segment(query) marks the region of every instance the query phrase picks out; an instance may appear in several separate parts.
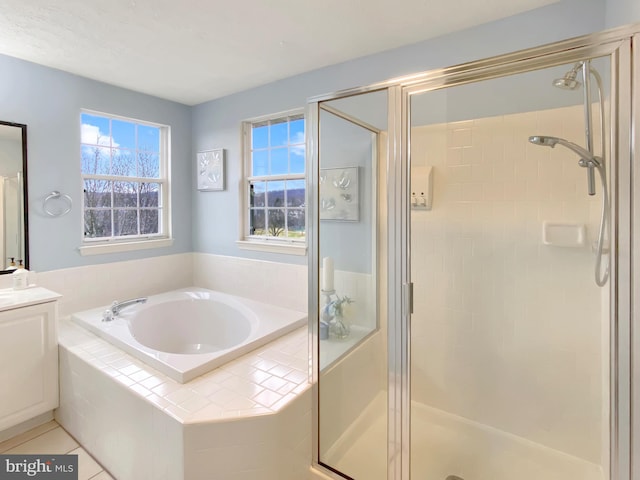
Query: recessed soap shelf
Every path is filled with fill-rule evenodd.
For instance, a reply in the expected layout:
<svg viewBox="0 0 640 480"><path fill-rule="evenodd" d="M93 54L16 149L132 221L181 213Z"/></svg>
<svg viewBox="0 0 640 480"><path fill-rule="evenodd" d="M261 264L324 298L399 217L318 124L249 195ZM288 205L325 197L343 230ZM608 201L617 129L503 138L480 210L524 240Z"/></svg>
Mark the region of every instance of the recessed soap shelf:
<svg viewBox="0 0 640 480"><path fill-rule="evenodd" d="M562 223L543 221L543 234L542 236L543 244L552 246L568 248L583 248L586 244L586 228L584 224Z"/></svg>

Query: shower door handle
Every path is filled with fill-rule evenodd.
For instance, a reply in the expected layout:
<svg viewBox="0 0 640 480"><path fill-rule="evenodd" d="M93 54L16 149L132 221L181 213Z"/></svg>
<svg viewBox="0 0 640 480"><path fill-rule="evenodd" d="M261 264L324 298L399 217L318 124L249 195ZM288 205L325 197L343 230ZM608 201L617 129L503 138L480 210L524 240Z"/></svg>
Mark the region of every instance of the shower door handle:
<svg viewBox="0 0 640 480"><path fill-rule="evenodd" d="M404 283L402 288L403 306L403 312L405 312L409 315L413 314L413 283L411 282L409 283Z"/></svg>

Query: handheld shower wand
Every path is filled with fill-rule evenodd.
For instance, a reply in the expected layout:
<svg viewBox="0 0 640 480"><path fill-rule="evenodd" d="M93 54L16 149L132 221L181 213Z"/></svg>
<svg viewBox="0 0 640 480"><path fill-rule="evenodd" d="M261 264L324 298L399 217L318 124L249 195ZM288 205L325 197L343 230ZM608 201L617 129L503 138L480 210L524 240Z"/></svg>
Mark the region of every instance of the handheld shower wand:
<svg viewBox="0 0 640 480"><path fill-rule="evenodd" d="M596 156L580 146L574 143L561 138L548 136L529 136L529 142L536 145L547 146L553 148L558 144L567 148L577 154L580 158L579 165L588 169L588 194L592 196L595 195L595 168L600 168L602 164L602 159Z"/></svg>

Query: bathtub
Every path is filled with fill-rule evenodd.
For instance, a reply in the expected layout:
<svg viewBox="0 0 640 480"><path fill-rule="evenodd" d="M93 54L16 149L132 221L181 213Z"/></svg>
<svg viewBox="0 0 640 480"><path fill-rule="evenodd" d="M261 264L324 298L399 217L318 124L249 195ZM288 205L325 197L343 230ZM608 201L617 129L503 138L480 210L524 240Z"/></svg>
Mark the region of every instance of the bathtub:
<svg viewBox="0 0 640 480"><path fill-rule="evenodd" d="M146 303L125 308L113 321L102 322L103 312L109 307L105 306L73 314L71 320L177 381L185 383L265 344L278 337L306 324L306 313L299 312L201 288L188 288L151 296Z"/></svg>

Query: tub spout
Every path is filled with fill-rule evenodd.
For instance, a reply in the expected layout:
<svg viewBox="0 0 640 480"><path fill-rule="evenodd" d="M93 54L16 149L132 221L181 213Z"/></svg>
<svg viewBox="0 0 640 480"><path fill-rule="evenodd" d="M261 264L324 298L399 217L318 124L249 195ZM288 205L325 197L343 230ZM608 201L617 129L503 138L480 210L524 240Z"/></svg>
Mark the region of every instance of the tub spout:
<svg viewBox="0 0 640 480"><path fill-rule="evenodd" d="M114 301L109 309L105 310L103 316L102 321L111 321L118 316L122 309L130 306L147 302L147 297L142 297L133 299L119 302L120 301Z"/></svg>

